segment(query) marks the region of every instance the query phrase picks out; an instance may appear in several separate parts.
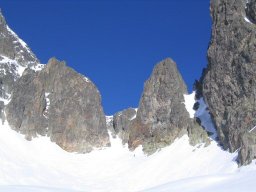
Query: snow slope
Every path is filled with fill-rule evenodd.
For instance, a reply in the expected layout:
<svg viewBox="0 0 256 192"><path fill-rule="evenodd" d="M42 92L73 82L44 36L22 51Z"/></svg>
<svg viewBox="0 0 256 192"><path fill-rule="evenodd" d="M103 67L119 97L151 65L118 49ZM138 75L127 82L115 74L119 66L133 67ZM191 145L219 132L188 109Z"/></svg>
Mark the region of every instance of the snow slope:
<svg viewBox="0 0 256 192"><path fill-rule="evenodd" d="M191 178L184 179L174 182L169 183L161 186L156 187L150 190L145 191L148 192L185 192L239 192L255 192L255 186L256 188L255 179L255 175L256 177L255 170L254 171L232 174L222 174L207 176Z"/></svg>
<svg viewBox="0 0 256 192"><path fill-rule="evenodd" d="M150 192L173 191L191 192L198 191L255 191L256 185L254 179L256 175L256 168L254 164L243 168L238 168L234 160L237 155L236 153L232 154L222 150L213 139L208 148L200 144L194 147L189 145L188 137L186 135L178 139L171 145L148 157L143 154L141 147L132 152L128 150L127 146L123 146L119 138L115 139L111 137L112 146L101 150L96 150L88 154L84 154L68 153L64 151L46 137L39 137L31 141L26 141L23 136L10 129L9 125L6 121L0 128L0 192L4 191L13 192L22 191L31 192L40 191L45 192L62 191L66 192L71 191L108 192L108 191L119 192L126 192L145 191Z"/></svg>

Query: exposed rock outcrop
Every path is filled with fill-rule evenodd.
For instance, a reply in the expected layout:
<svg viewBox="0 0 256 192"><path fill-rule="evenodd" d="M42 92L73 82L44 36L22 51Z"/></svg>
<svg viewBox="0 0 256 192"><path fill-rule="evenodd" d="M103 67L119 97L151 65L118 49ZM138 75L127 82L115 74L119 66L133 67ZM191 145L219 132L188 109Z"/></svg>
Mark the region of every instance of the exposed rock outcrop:
<svg viewBox="0 0 256 192"><path fill-rule="evenodd" d="M187 88L180 74L174 61L167 59L156 65L150 78L146 82L144 86L144 91L142 95L136 117L132 123L129 136L129 147L134 148L141 144L143 145L143 149L146 153L150 154L161 148L166 146L173 142L177 138L187 133L191 139L191 143L194 144L207 141L207 134L194 120L190 118L184 104L184 94L187 94Z"/></svg>
<svg viewBox="0 0 256 192"><path fill-rule="evenodd" d="M37 72L27 69L21 78L16 81L13 91L12 98L6 109L7 120L12 127L23 134L29 139L38 135L47 135L60 146L67 151L76 152L89 152L94 148L107 146L110 144L106 126L106 119L101 104L101 97L95 85L88 79L79 74L70 68L66 66L64 62L60 62L53 58L48 63L43 70Z"/></svg>
<svg viewBox="0 0 256 192"><path fill-rule="evenodd" d="M36 57L28 47L6 24L4 17L0 13L0 75L1 85L0 94L1 98L0 105L2 119L6 118L13 129L25 135L28 140L39 135L48 136L61 147L67 151L74 152L89 152L94 148L98 148L110 145L108 133L108 128L113 135L117 135L123 140L123 144L128 143L130 148L133 149L142 143L144 151L149 155L157 150L170 144L177 138L185 134L189 135L191 144L195 144L209 141L206 132L197 124L195 120L190 118L184 104L184 94L187 94L187 88L179 72L175 63L171 59L167 59L159 63L155 68L150 78L145 84L144 91L140 101L138 111L131 108L115 114L114 117L108 117L108 122L106 125L106 119L101 104L101 97L99 92L95 85L87 78L79 74L61 62L55 59L50 59L47 65L41 65Z"/></svg>
<svg viewBox="0 0 256 192"><path fill-rule="evenodd" d="M212 34L210 45L208 51L208 66L201 81L203 85L203 96L208 105L214 119L217 129L220 141L224 149L228 149L232 152L239 150L239 156L238 160L241 165L250 163L252 159L256 157L256 129L252 129L256 124L256 105L255 101L256 97L256 55L255 51L256 43L256 27L255 23L256 1L252 0L211 0Z"/></svg>
<svg viewBox="0 0 256 192"><path fill-rule="evenodd" d="M7 24L5 19L0 9L0 54L1 56L5 56L13 60L17 61L20 65L24 67L38 65L39 61L34 54L23 40L22 40L11 30Z"/></svg>
<svg viewBox="0 0 256 192"><path fill-rule="evenodd" d="M124 144L128 143L130 130L132 125L132 123L136 117L137 111L138 110L133 108L129 108L127 109L122 111L115 114L113 118L113 128L116 135L118 135L118 137L122 139L123 144Z"/></svg>
<svg viewBox="0 0 256 192"><path fill-rule="evenodd" d="M47 135L60 146L67 151L86 152L90 151L94 148L106 146L110 145L106 125L105 116L101 104L101 97L95 85L88 79L66 66L64 62L60 62L55 59L50 59L48 65L42 65L30 49L8 26L1 12L0 13L0 115L3 122L7 119L12 128L25 135L28 140L39 135Z"/></svg>
<svg viewBox="0 0 256 192"><path fill-rule="evenodd" d="M8 103L15 81L19 78L26 67L36 68L40 68L39 61L33 53L26 44L26 43L21 40L8 26L5 19L0 9L0 113L1 119L5 119L4 112L4 106Z"/></svg>

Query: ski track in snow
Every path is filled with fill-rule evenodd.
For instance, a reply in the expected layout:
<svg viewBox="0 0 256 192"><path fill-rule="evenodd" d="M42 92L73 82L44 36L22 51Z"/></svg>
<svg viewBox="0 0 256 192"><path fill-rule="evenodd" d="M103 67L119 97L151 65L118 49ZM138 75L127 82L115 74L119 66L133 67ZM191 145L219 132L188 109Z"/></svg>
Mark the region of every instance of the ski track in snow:
<svg viewBox="0 0 256 192"><path fill-rule="evenodd" d="M208 147L203 147L203 145L191 146L187 135L175 140L173 144L164 148L150 156L143 155L141 146L132 152L128 150L127 145L123 146L121 141L118 137L115 139L110 136L112 147L96 150L88 154L69 153L64 151L47 137L39 137L29 141L25 140L24 136L10 129L6 121L0 128L0 192L6 191L11 192L51 192L55 191L60 192L82 191L97 192L137 192L141 191L152 192L201 192L205 191L210 192L246 191L248 192L255 191L256 185L255 179L256 175L256 169L255 162L248 166L239 168L234 160L237 156L237 152L232 154L222 150L213 139ZM206 106L201 105L202 109L193 115L200 115L207 114ZM192 95L190 95L189 100L194 102ZM193 106L191 103L186 107Z"/></svg>

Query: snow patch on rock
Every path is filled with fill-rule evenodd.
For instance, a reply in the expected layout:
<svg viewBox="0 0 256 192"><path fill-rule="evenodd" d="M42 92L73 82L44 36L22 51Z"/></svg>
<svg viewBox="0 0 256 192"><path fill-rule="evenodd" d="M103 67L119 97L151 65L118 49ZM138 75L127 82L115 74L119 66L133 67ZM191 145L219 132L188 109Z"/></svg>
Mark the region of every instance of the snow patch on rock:
<svg viewBox="0 0 256 192"><path fill-rule="evenodd" d="M49 97L50 93L49 92L45 92L46 106L45 110L43 114L44 117L47 118L48 118L48 112L50 105L50 101Z"/></svg>
<svg viewBox="0 0 256 192"><path fill-rule="evenodd" d="M0 62L1 70L6 76L6 71L5 67L8 67L8 72L10 72L14 71L15 80L16 80L20 77L21 77L23 73L26 68L26 67L21 66L16 60L14 60L2 55L0 55ZM1 66L2 65L4 66Z"/></svg>
<svg viewBox="0 0 256 192"><path fill-rule="evenodd" d="M106 116L106 124L109 125L113 120L113 116Z"/></svg>
<svg viewBox="0 0 256 192"><path fill-rule="evenodd" d="M184 94L184 98L185 102L184 102L186 110L187 110L190 116L190 118L194 118L195 113L195 109L194 111L193 107L195 103L195 91L190 94Z"/></svg>
<svg viewBox="0 0 256 192"><path fill-rule="evenodd" d="M41 71L45 66L45 64L39 64L32 66L31 69L37 72L37 71Z"/></svg>
<svg viewBox="0 0 256 192"><path fill-rule="evenodd" d="M184 95L184 98L185 102L184 102L186 109L188 112L190 116L190 118L199 118L201 122L201 126L203 126L207 132L211 133L211 136L209 136L213 139L216 139L217 135L216 129L212 120L211 116L209 112L208 107L204 101L203 98L198 99L200 100L195 100L195 91L190 94L186 95ZM193 108L195 104L196 103L200 104L199 105L199 108L195 111Z"/></svg>
<svg viewBox="0 0 256 192"><path fill-rule="evenodd" d="M136 112L134 116L129 119L130 121L134 120L137 116L137 114L138 108L133 108Z"/></svg>
<svg viewBox="0 0 256 192"><path fill-rule="evenodd" d="M244 16L244 20L248 23L253 24L246 16Z"/></svg>

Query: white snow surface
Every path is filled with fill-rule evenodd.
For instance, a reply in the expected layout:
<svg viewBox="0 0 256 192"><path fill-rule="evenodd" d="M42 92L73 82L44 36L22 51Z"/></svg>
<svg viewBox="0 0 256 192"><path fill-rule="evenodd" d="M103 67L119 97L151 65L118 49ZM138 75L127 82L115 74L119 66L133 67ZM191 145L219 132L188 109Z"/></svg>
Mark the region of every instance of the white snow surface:
<svg viewBox="0 0 256 192"><path fill-rule="evenodd" d="M38 64L36 65L31 67L32 70L37 71L41 71L45 66L45 64Z"/></svg>
<svg viewBox="0 0 256 192"><path fill-rule="evenodd" d="M113 122L113 116L106 116L106 123L108 126L111 122L112 120Z"/></svg>
<svg viewBox="0 0 256 192"><path fill-rule="evenodd" d="M84 80L88 83L90 82L89 78L88 78L84 76Z"/></svg>
<svg viewBox="0 0 256 192"><path fill-rule="evenodd" d="M134 152L130 152L126 146L123 146L121 140L111 138L111 147L100 150L96 150L88 154L83 154L69 153L64 151L46 137L39 137L31 141L26 141L23 136L10 129L7 123L0 126L0 191L34 191L88 191L99 192L112 191L117 192L121 191L125 192L144 191L191 191L204 190L208 191L225 186L232 186L233 181L237 181L243 178L236 189L255 189L256 184L252 178L256 176L255 165L239 169L233 160L237 154L231 154L222 150L214 140L209 147L203 147L199 145L195 147L191 146L186 135L181 138L176 140L173 144L150 156L145 156L142 151L141 147L137 148ZM230 191L226 187L224 191Z"/></svg>
<svg viewBox="0 0 256 192"><path fill-rule="evenodd" d="M15 60L14 60L2 55L0 55L0 65L9 65L9 69L10 69L14 67L15 70L14 71L15 74L14 74L16 78L15 80L19 77L21 77L24 71L27 67L24 67L21 65ZM31 67L31 69L35 71L39 71L43 69L45 66L45 64L36 64L36 65ZM4 68L2 69L0 69L0 73L4 73L2 74L6 75L6 72ZM11 72L11 70L8 71Z"/></svg>
<svg viewBox="0 0 256 192"><path fill-rule="evenodd" d="M244 20L249 23L252 24L252 22L245 16L244 15Z"/></svg>
<svg viewBox="0 0 256 192"><path fill-rule="evenodd" d="M48 112L50 105L50 101L49 97L50 93L49 92L45 92L46 106L46 108L43 114L44 117L47 118L48 118Z"/></svg>
<svg viewBox="0 0 256 192"><path fill-rule="evenodd" d="M190 116L190 118L194 118L195 112L193 109L193 108L195 101L195 92L192 92L192 94L184 94L184 98L185 102L184 102L186 110L187 110Z"/></svg>
<svg viewBox="0 0 256 192"><path fill-rule="evenodd" d="M20 65L19 65L17 61L9 58L5 56L1 55L0 56L0 65L9 65L10 70L13 67L11 67L12 65L15 69L15 75L18 77L22 76L23 73L26 68L27 67L24 67ZM3 72L6 76L6 72L3 68Z"/></svg>
<svg viewBox="0 0 256 192"><path fill-rule="evenodd" d="M3 101L4 103L4 105L6 105L10 102L11 98L11 94L5 93L7 97L7 98L0 97L0 101Z"/></svg>
<svg viewBox="0 0 256 192"><path fill-rule="evenodd" d="M198 99L200 100L195 100L195 91L190 94L186 95L184 95L184 99L185 101L184 103L187 110L189 112L190 118L198 117L201 121L201 124L205 129L208 132L212 133L211 138L214 139L218 136L217 135L216 129L209 113L208 107L206 103L204 102L203 98ZM199 107L196 111L192 108L197 101L199 103Z"/></svg>
<svg viewBox="0 0 256 192"><path fill-rule="evenodd" d="M133 108L136 112L136 113L132 118L131 116L130 121L134 120L137 116L137 114L138 108Z"/></svg>
<svg viewBox="0 0 256 192"><path fill-rule="evenodd" d="M52 192L56 191L61 192L81 191L92 192L137 192L141 191L152 192L201 192L205 191L210 192L222 191L229 192L247 191L248 192L255 191L256 187L255 176L256 178L256 169L255 162L248 166L239 169L234 159L237 157L237 152L232 154L222 150L213 139L208 147L203 147L204 145L191 146L187 135L175 140L173 144L149 156L144 155L141 146L132 152L128 150L128 146L123 146L121 140L117 137L115 140L110 133L111 147L106 148L86 154L69 153L64 151L47 137L39 137L29 141L25 140L22 135L10 129L9 125L6 121L0 128L0 192L4 191L13 192Z"/></svg>

